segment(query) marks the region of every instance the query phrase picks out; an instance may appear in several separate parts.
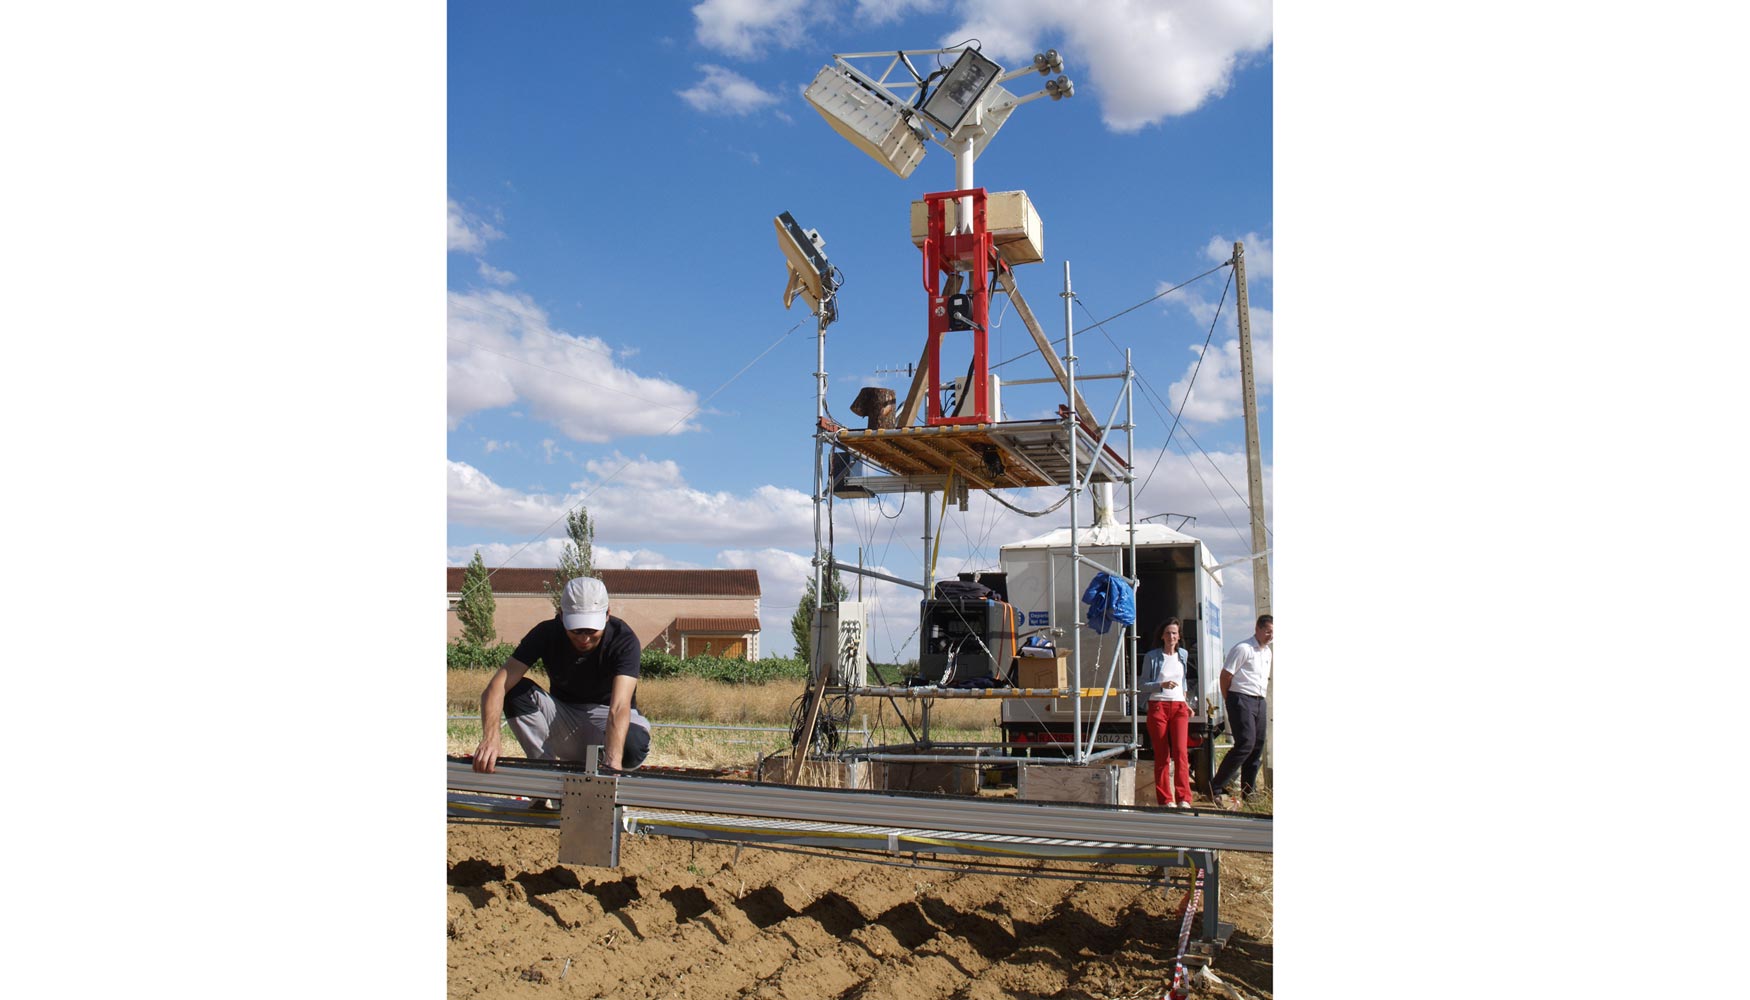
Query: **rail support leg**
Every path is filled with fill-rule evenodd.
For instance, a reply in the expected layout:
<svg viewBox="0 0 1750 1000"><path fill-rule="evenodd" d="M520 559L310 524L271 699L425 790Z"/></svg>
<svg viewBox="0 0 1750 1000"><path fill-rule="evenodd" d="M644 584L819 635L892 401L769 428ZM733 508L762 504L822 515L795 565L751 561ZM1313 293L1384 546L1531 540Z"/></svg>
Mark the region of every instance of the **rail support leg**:
<svg viewBox="0 0 1750 1000"><path fill-rule="evenodd" d="M564 780L564 797L562 802L558 859L560 863L612 868L618 868L620 813L615 806L618 778L589 775L567 775Z"/></svg>

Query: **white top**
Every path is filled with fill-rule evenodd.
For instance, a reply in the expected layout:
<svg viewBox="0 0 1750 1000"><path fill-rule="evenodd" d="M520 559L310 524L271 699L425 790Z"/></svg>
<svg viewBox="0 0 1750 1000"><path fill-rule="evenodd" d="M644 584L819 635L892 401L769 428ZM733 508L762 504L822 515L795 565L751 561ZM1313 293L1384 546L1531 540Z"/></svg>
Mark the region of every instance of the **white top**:
<svg viewBox="0 0 1750 1000"><path fill-rule="evenodd" d="M1149 694L1148 701L1186 701L1185 690L1185 660L1187 653L1184 647L1178 648L1176 656L1166 657L1164 648L1158 647L1145 654L1141 679L1141 690ZM1172 682L1176 685L1171 688L1164 688L1165 682Z"/></svg>
<svg viewBox="0 0 1750 1000"><path fill-rule="evenodd" d="M1230 690L1244 694L1260 697L1266 697L1272 662L1272 650L1267 646L1260 646L1254 634L1231 647L1224 664L1223 672L1233 674Z"/></svg>

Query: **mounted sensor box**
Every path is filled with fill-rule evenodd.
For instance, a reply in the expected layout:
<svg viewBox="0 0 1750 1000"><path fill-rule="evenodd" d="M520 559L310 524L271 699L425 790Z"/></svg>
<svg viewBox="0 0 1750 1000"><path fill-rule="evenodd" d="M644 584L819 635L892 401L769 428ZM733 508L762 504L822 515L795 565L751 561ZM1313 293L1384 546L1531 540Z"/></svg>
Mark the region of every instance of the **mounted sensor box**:
<svg viewBox="0 0 1750 1000"><path fill-rule="evenodd" d="M986 204L986 223L999 253L1010 266L1043 261L1043 222L1024 191L988 192ZM915 247L921 247L927 235L927 219L924 201L911 202L911 239ZM947 201L945 205L945 228L951 232L957 224L959 201Z"/></svg>
<svg viewBox="0 0 1750 1000"><path fill-rule="evenodd" d="M804 97L841 135L902 178L907 178L924 155L926 130L922 137L915 131L895 99L864 84L840 66L828 65L822 69L804 92Z"/></svg>

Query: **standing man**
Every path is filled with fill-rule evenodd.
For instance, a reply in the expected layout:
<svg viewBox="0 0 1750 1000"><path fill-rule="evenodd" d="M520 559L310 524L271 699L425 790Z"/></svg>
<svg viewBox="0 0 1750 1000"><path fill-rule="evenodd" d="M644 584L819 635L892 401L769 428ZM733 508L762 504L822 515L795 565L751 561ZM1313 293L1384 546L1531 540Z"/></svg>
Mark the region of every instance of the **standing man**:
<svg viewBox="0 0 1750 1000"><path fill-rule="evenodd" d="M1273 615L1266 614L1257 617L1254 635L1230 648L1220 678L1220 685L1234 737L1234 746L1223 760L1214 777L1212 790L1219 795L1224 793L1235 772L1239 771L1242 781L1242 794L1248 798L1254 792L1256 776L1263 762L1266 719L1266 697L1272 663Z"/></svg>
<svg viewBox="0 0 1750 1000"><path fill-rule="evenodd" d="M500 715L507 715L511 730L529 759L583 762L588 746L605 744L605 766L625 770L636 769L649 754L649 720L636 709L635 693L640 671L641 644L626 622L610 615L607 590L600 580L582 576L568 581L562 595L560 614L533 627L486 686L481 699L483 738L473 756L474 771L493 772L500 753ZM524 674L536 660L543 662L552 686L551 695Z"/></svg>

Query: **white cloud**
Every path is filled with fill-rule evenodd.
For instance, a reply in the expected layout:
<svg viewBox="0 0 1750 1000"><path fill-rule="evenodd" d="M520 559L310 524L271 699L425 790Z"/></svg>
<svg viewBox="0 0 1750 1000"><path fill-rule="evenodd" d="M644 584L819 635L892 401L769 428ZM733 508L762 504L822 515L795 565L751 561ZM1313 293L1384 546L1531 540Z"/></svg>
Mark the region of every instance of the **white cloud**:
<svg viewBox="0 0 1750 1000"><path fill-rule="evenodd" d="M637 460L628 459L617 451L604 459L593 459L585 463L585 468L598 483L612 477L612 481L623 487L655 491L683 487L685 482L677 463L672 460L653 461L641 455Z"/></svg>
<svg viewBox="0 0 1750 1000"><path fill-rule="evenodd" d="M806 0L705 0L693 7L696 39L704 46L740 58L754 58L768 47L794 48L800 45L806 38L804 21L812 7Z"/></svg>
<svg viewBox="0 0 1750 1000"><path fill-rule="evenodd" d="M495 284L503 286L516 282L517 277L514 273L494 267L482 259L477 259L478 269L482 277Z"/></svg>
<svg viewBox="0 0 1750 1000"><path fill-rule="evenodd" d="M1236 239L1243 244L1245 267L1248 285L1255 281L1269 279L1273 272L1273 255L1271 239L1251 231ZM1210 239L1203 252L1206 259L1213 263L1221 263L1230 260L1233 255L1233 244L1236 240L1217 234Z"/></svg>
<svg viewBox="0 0 1750 1000"><path fill-rule="evenodd" d="M561 459L569 464L576 463L576 456L570 451L560 447L555 440L548 438L541 441L545 464L553 464Z"/></svg>
<svg viewBox="0 0 1750 1000"><path fill-rule="evenodd" d="M546 314L525 294L496 290L471 293L449 292L449 420L452 430L470 413L524 402L532 418L549 423L571 440L601 443L618 436L669 434L698 429L688 416L697 404L697 394L665 379L640 376L614 363L612 348L598 338L570 335L552 328Z"/></svg>
<svg viewBox="0 0 1750 1000"><path fill-rule="evenodd" d="M533 535L549 530L557 530L560 538L564 538L563 516L568 507L567 498L550 494L526 493L498 485L478 469L466 463L451 460L447 464L447 493L449 521L453 524L467 524L525 535Z"/></svg>
<svg viewBox="0 0 1750 1000"><path fill-rule="evenodd" d="M963 22L941 38L944 46L977 36L985 54L1013 69L1030 60L1036 51L1053 46L1065 56L1065 73L1077 82L1079 94L1098 98L1104 123L1115 132L1132 132L1172 116L1188 113L1225 92L1240 58L1265 50L1272 38L1272 0L1110 0L1096 4L1067 4L1059 0L969 0Z"/></svg>
<svg viewBox="0 0 1750 1000"><path fill-rule="evenodd" d="M778 96L761 88L752 81L728 69L714 65L704 65L699 67L704 77L690 89L675 92L690 106L701 113L743 116L781 101Z"/></svg>
<svg viewBox="0 0 1750 1000"><path fill-rule="evenodd" d="M901 20L914 12L933 12L941 10L945 4L944 0L857 0L855 13L858 20L869 25L879 25L891 23Z"/></svg>
<svg viewBox="0 0 1750 1000"><path fill-rule="evenodd" d="M1183 375L1168 388L1166 395L1173 412L1177 412L1189 386L1190 396L1183 409L1183 420L1194 423L1212 423L1242 416L1242 385L1235 296L1230 292L1222 308L1217 334L1199 368L1195 355L1203 349L1201 343L1186 347L1193 357L1184 368ZM1273 315L1271 310L1253 305L1250 309L1255 390L1261 397L1270 394L1273 384ZM1210 323L1217 303L1196 297L1189 297L1180 302L1203 324Z"/></svg>
<svg viewBox="0 0 1750 1000"><path fill-rule="evenodd" d="M765 484L745 494L694 489L688 485L673 462L639 459L618 476L604 483L624 459L588 462L589 479L573 485L565 496L517 491L493 482L485 473L463 462L449 461L449 521L528 535L544 532L564 537L563 515L582 498L597 528L598 545L628 549L673 544L698 544L716 546L807 546L812 533L811 504L806 493Z"/></svg>
<svg viewBox="0 0 1750 1000"><path fill-rule="evenodd" d="M502 238L504 234L488 223L462 208L455 200L449 199L447 205L447 234L449 250L473 253L484 252L487 242Z"/></svg>

